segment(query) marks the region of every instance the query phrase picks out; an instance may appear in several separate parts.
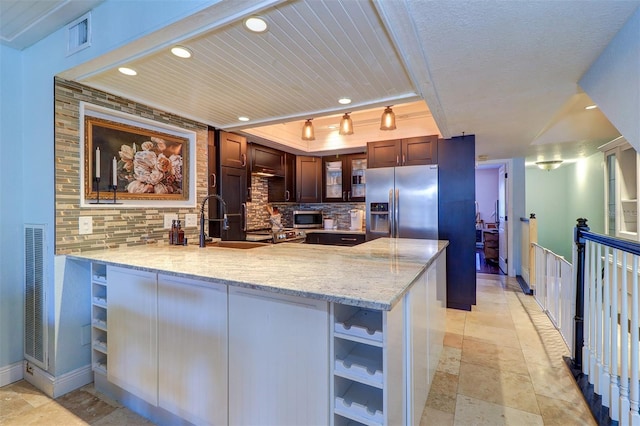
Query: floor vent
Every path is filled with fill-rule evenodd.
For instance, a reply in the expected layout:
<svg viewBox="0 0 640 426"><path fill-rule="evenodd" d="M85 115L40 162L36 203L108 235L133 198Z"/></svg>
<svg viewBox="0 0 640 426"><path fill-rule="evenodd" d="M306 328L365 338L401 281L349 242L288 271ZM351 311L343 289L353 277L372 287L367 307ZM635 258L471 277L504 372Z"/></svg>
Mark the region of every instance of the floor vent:
<svg viewBox="0 0 640 426"><path fill-rule="evenodd" d="M45 225L25 225L25 240L25 355L25 359L46 370L47 366L47 340L45 286L44 278L45 270Z"/></svg>

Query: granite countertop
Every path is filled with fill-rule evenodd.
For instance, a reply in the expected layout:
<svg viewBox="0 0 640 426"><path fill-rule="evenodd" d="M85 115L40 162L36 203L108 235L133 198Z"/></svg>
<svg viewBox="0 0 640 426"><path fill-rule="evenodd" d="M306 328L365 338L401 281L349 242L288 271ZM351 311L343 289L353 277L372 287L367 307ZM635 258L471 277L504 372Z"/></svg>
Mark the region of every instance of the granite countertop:
<svg viewBox="0 0 640 426"><path fill-rule="evenodd" d="M382 238L351 247L344 247L290 243L272 244L250 249L239 249L212 247L200 248L196 245L176 246L161 243L94 251L78 254L68 254L67 258L102 262L107 264L242 287L311 298L381 310L390 310L400 300L423 270L427 269L448 244L448 241Z"/></svg>

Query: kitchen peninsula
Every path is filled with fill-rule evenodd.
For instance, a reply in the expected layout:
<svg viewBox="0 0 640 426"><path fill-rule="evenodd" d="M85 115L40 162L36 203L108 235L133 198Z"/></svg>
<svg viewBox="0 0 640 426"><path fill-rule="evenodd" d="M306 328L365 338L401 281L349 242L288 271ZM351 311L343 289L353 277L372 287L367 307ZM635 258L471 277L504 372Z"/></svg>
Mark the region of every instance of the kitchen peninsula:
<svg viewBox="0 0 640 426"><path fill-rule="evenodd" d="M152 245L94 251L66 256L72 262L90 262L93 311L93 360L96 388L118 399L137 412L160 423L175 422L177 417L196 424L254 424L343 425L352 421L373 425L418 424L440 355L444 337L446 298L446 241L382 238L352 247L342 247L285 243L246 249L212 247Z"/></svg>

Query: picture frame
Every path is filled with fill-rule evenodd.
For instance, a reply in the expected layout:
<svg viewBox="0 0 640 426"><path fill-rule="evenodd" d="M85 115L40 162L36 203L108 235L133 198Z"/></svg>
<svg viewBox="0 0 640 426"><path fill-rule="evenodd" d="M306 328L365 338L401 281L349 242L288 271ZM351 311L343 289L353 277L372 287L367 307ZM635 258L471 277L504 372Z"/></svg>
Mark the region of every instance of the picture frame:
<svg viewBox="0 0 640 426"><path fill-rule="evenodd" d="M148 200L181 201L189 200L191 158L189 138L93 116L84 115L84 199L89 200L98 200L98 187L102 198L113 193L114 185L118 200Z"/></svg>

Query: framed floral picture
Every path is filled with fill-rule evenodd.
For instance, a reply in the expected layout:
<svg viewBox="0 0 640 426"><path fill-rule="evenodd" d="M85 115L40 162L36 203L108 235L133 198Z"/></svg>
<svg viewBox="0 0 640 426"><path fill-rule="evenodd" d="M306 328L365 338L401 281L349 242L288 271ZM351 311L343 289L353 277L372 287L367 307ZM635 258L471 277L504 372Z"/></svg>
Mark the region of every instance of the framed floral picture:
<svg viewBox="0 0 640 426"><path fill-rule="evenodd" d="M187 200L189 196L189 138L90 116L85 116L84 121L84 179L85 199L96 199L98 187L101 193L100 198L107 198L115 186L118 200Z"/></svg>

